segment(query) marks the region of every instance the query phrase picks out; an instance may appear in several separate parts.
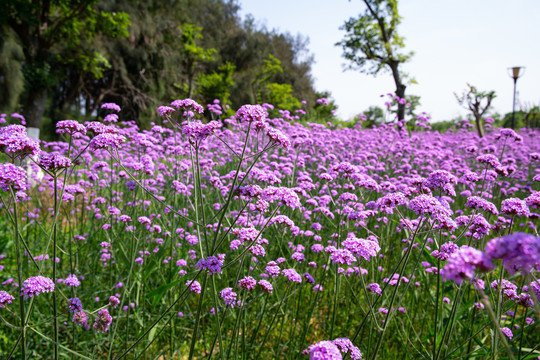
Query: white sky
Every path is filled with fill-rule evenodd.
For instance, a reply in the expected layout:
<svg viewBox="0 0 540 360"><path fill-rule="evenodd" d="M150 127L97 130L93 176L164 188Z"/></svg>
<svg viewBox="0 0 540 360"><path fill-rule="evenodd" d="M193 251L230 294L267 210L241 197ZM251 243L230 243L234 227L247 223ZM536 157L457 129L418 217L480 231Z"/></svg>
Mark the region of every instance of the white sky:
<svg viewBox="0 0 540 360"><path fill-rule="evenodd" d="M431 114L433 121L448 120L468 113L455 101L454 92L461 93L469 82L480 90L496 90L497 97L493 102L493 111L504 113L512 111L513 80L508 76L507 67L526 66L525 74L517 81L518 101L523 105L540 105L540 0L401 0L398 5L402 20L397 32L405 38L405 51L413 51L416 55L402 68L419 83L408 86L406 94L421 95L421 110ZM344 119L360 113L371 105L384 106L380 94L396 91L390 73L380 73L376 78L353 71L343 72L342 49L333 45L342 39L345 33L338 28L350 17L356 17L365 10L362 0L240 0L242 15L252 14L259 23L280 31L307 36L310 40L309 49L316 59L312 69L316 89L330 91L338 106L338 114Z"/></svg>

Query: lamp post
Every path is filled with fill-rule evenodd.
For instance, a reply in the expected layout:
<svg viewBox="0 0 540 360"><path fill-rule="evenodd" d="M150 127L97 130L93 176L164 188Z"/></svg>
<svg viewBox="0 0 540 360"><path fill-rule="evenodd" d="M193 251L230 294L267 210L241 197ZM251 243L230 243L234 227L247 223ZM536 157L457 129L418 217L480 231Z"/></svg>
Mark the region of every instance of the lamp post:
<svg viewBox="0 0 540 360"><path fill-rule="evenodd" d="M509 74L513 79L514 80L513 101L512 119L511 128L514 129L515 127L515 112L516 92L516 86L518 78L523 75L524 72L521 72L522 68L524 71L525 67L519 66L515 66L517 67L508 68Z"/></svg>

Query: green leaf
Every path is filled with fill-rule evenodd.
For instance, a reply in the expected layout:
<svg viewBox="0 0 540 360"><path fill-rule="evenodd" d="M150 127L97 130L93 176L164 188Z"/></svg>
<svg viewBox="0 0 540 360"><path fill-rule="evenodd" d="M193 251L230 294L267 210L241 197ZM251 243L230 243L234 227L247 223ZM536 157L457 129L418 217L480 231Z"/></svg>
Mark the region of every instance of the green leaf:
<svg viewBox="0 0 540 360"><path fill-rule="evenodd" d="M152 307L156 306L158 302L162 299L166 292L175 286L180 282L180 280L176 280L172 282L164 285L163 285L147 294L147 299L152 299Z"/></svg>

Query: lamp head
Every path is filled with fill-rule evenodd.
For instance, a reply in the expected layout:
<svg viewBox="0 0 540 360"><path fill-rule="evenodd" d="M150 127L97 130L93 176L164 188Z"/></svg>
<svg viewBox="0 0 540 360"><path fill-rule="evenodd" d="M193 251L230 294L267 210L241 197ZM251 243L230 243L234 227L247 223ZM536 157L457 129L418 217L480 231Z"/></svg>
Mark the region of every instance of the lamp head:
<svg viewBox="0 0 540 360"><path fill-rule="evenodd" d="M521 70L523 70L526 68L522 66L514 66L516 67L509 68L509 75L515 80L516 80L521 76L522 76L524 72Z"/></svg>

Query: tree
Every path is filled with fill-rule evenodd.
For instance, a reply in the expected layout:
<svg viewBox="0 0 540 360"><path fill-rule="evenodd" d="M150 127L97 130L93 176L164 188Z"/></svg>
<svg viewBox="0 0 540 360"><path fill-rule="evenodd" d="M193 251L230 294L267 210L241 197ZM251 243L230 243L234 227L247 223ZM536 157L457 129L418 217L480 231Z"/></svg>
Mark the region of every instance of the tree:
<svg viewBox="0 0 540 360"><path fill-rule="evenodd" d="M495 91L479 91L476 87L471 85L467 83L468 89L465 90L461 96L454 94L459 104L461 105L466 109L470 110L475 119L475 123L478 134L481 139L484 135L484 130L482 122L482 116L484 115L491 105L492 100L496 97Z"/></svg>
<svg viewBox="0 0 540 360"><path fill-rule="evenodd" d="M396 95L401 98L405 97L406 84L404 82L404 76L400 70L400 65L410 59L413 53L399 53L404 46L404 39L398 35L397 30L401 18L398 14L397 0L362 0L366 6L365 12L357 18L351 18L339 29L347 31L344 39L335 45L343 47L343 57L350 62L346 69L355 69L367 74L375 75L384 70L390 70L396 87ZM399 104L397 114L398 120L405 119L405 104Z"/></svg>
<svg viewBox="0 0 540 360"><path fill-rule="evenodd" d="M0 0L0 28L7 28L13 31L22 47L23 55L22 67L25 85L25 97L24 112L29 127L39 127L47 102L49 89L60 81L64 75L62 71L70 64L75 64L79 71L93 74L98 79L110 64L107 60L93 45L96 38L101 35L113 38L126 37L130 18L124 12L107 12L98 10L98 0L41 0L37 1L23 0Z"/></svg>
<svg viewBox="0 0 540 360"><path fill-rule="evenodd" d="M270 53L264 63L261 69L256 75L252 81L252 85L253 99L257 102L262 102L262 92L265 86L267 86L272 78L273 78L279 73L283 73L283 69L281 66L281 61Z"/></svg>
<svg viewBox="0 0 540 360"><path fill-rule="evenodd" d="M293 111L301 107L301 102L292 95L292 86L288 84L271 83L266 85L264 89L262 98L263 102L268 102L272 104L276 107L273 115L277 116L279 109Z"/></svg>
<svg viewBox="0 0 540 360"><path fill-rule="evenodd" d="M383 123L385 122L385 118L384 111L381 107L375 106L370 106L368 109L363 112L363 114L365 117L365 121L362 122L362 127L365 128L370 128L377 124Z"/></svg>
<svg viewBox="0 0 540 360"><path fill-rule="evenodd" d="M187 97L191 98L193 93L194 81L199 64L205 62L212 61L216 58L213 57L217 50L213 48L207 49L206 50L196 44L196 40L203 40L203 35L201 34L202 28L191 24L184 24L179 26L182 33L181 38L181 42L184 53L184 68L187 78Z"/></svg>
<svg viewBox="0 0 540 360"><path fill-rule="evenodd" d="M24 78L20 64L23 59L22 49L17 43L14 35L12 31L6 29L3 33L4 37L0 37L0 108L7 112L13 111L17 102L19 96L22 92L24 87Z"/></svg>
<svg viewBox="0 0 540 360"><path fill-rule="evenodd" d="M226 63L220 66L217 72L213 72L210 74L200 74L198 77L197 93L202 96L206 103L210 103L215 99L219 99L222 105L225 105L229 103L230 93L230 89L234 84L232 77L232 75L236 67L227 61Z"/></svg>

